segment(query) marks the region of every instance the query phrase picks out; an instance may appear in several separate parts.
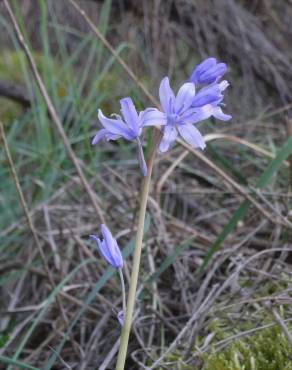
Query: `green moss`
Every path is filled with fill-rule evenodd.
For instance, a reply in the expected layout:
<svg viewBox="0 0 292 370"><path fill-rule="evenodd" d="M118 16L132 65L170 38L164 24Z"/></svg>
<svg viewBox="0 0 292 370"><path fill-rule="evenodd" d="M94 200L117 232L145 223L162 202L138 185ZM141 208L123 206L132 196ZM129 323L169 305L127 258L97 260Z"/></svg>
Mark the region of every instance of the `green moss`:
<svg viewBox="0 0 292 370"><path fill-rule="evenodd" d="M30 72L25 55L22 51L16 51L4 50L0 59L0 80L6 80L17 84L24 85L26 84L25 74L30 77ZM67 88L73 76L67 71L64 72L59 64L52 58L48 58L37 52L32 52L33 56L40 73L44 76L55 76L56 84L56 94L58 98L63 99L67 94ZM4 123L11 122L12 119L21 115L23 111L23 107L18 103L0 96L0 115Z"/></svg>
<svg viewBox="0 0 292 370"><path fill-rule="evenodd" d="M292 370L292 349L287 339L278 326L275 326L270 328L261 330L258 333L244 337L235 341L224 350L203 355L204 364L202 368L204 370Z"/></svg>

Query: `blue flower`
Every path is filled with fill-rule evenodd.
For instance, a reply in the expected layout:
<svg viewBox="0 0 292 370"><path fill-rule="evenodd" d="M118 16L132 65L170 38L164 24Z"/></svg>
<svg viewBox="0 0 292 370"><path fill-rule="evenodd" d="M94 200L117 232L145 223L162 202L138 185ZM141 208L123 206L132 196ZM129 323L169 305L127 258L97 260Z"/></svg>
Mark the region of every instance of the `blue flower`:
<svg viewBox="0 0 292 370"><path fill-rule="evenodd" d="M140 140L140 136L142 132L142 125L141 114L142 113L138 114L131 98L129 97L120 100L121 109L121 113L123 118L119 116L115 119L105 117L100 109L98 111L98 117L100 121L104 128L97 133L92 140L92 145L96 145L103 137L108 141L123 138L129 141L136 141L138 146L139 161L142 172L145 177L147 173L147 168L146 163L144 157L142 145Z"/></svg>
<svg viewBox="0 0 292 370"><path fill-rule="evenodd" d="M106 225L102 224L101 227L101 231L103 239L104 240L100 240L96 235L92 235L88 236L93 240L96 241L98 249L107 262L113 267L118 269L123 267L123 258L116 240L113 237Z"/></svg>
<svg viewBox="0 0 292 370"><path fill-rule="evenodd" d="M207 58L207 59L200 63L193 71L190 78L190 81L196 84L209 84L219 80L226 72L227 70L227 65L224 63L217 63L217 60L214 58Z"/></svg>
<svg viewBox="0 0 292 370"><path fill-rule="evenodd" d="M198 148L205 149L205 144L203 138L198 129L192 125L210 116L209 111L205 112L200 108L193 108L192 104L195 97L195 85L192 83L186 83L182 85L178 92L176 98L170 86L168 77L165 77L161 82L159 90L160 102L164 113L154 108L149 108L144 111L142 115L143 126L161 125L162 127L163 136L159 148L159 152L166 152L171 144L175 141L179 133L184 140L194 148Z"/></svg>

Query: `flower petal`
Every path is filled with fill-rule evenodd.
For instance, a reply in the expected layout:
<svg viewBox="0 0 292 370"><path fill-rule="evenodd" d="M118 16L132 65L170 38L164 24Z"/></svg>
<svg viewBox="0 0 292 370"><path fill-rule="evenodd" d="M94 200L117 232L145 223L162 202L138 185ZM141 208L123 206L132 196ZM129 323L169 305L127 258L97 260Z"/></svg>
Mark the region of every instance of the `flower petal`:
<svg viewBox="0 0 292 370"><path fill-rule="evenodd" d="M197 108L191 108L186 111L181 117L181 121L185 124L193 124L202 121L211 117L214 107L210 104L205 105L205 106Z"/></svg>
<svg viewBox="0 0 292 370"><path fill-rule="evenodd" d="M222 91L223 91L230 85L228 81L226 80L224 80L219 83L219 87L222 93Z"/></svg>
<svg viewBox="0 0 292 370"><path fill-rule="evenodd" d="M206 59L198 65L196 66L191 75L190 80L191 81L196 84L199 83L198 80L201 74L210 68L211 68L216 65L217 61L215 58L211 57Z"/></svg>
<svg viewBox="0 0 292 370"><path fill-rule="evenodd" d="M137 141L138 145L138 153L140 168L144 176L147 176L147 165L144 157L143 148L140 140L138 137Z"/></svg>
<svg viewBox="0 0 292 370"><path fill-rule="evenodd" d="M131 98L127 97L120 100L121 108L121 112L127 124L131 129L136 136L140 135L139 134L140 127L139 122L140 120L135 107Z"/></svg>
<svg viewBox="0 0 292 370"><path fill-rule="evenodd" d="M98 249L103 258L112 266L115 267L116 265L116 263L109 250L105 240L101 241L96 235L90 235L89 237L96 242L97 246Z"/></svg>
<svg viewBox="0 0 292 370"><path fill-rule="evenodd" d="M218 63L217 65L217 62L215 58L208 58L196 67L192 73L190 80L191 81L196 84L209 84L217 81L224 75L227 70L227 65L224 63Z"/></svg>
<svg viewBox="0 0 292 370"><path fill-rule="evenodd" d="M178 125L178 130L180 134L186 142L194 148L199 148L204 149L206 145L205 144L204 140L201 134L197 128L189 124L184 124L186 125Z"/></svg>
<svg viewBox="0 0 292 370"><path fill-rule="evenodd" d="M158 110L159 109L153 108L147 108L146 110L142 112L141 117L142 122L142 126L152 126L165 125L167 122L167 118L165 113Z"/></svg>
<svg viewBox="0 0 292 370"><path fill-rule="evenodd" d="M112 266L116 268L118 268L119 264L118 264L116 259L112 252L111 248L110 247L105 240L98 242L98 244L100 252L106 261Z"/></svg>
<svg viewBox="0 0 292 370"><path fill-rule="evenodd" d="M104 253L105 253L104 257L106 258L106 254L108 257L108 261L110 264L109 260L112 259L113 263L111 263L113 267L118 268L123 266L123 259L119 248L117 242L113 237L106 225L102 224L101 226L101 230L104 240L103 242L107 245L104 245Z"/></svg>
<svg viewBox="0 0 292 370"><path fill-rule="evenodd" d="M103 129L99 130L97 134L94 137L91 142L92 145L96 145L98 142L99 141L106 135L108 131L106 129Z"/></svg>
<svg viewBox="0 0 292 370"><path fill-rule="evenodd" d="M220 84L213 84L200 89L199 91L195 96L192 102L192 106L195 107L201 107L208 104L221 101L223 99L223 95L221 92Z"/></svg>
<svg viewBox="0 0 292 370"><path fill-rule="evenodd" d="M170 86L168 77L164 77L166 78L163 78L160 84L159 91L160 102L163 109L165 113L169 114L173 113L173 109L175 98L174 94Z"/></svg>
<svg viewBox="0 0 292 370"><path fill-rule="evenodd" d="M181 113L190 107L192 103L195 96L195 85L192 83L184 83L180 88L175 99L175 101L174 110L176 114L180 114Z"/></svg>
<svg viewBox="0 0 292 370"><path fill-rule="evenodd" d="M164 131L162 139L159 146L159 150L161 153L166 152L169 148L169 147L176 139L178 135L178 133L174 125L167 125L164 127Z"/></svg>
<svg viewBox="0 0 292 370"><path fill-rule="evenodd" d="M134 137L133 133L122 120L114 119L107 118L107 117L103 115L102 111L99 108L98 113L98 117L100 121L105 128L107 130L111 133L117 135L119 135L123 137L128 140L133 140L135 136Z"/></svg>
<svg viewBox="0 0 292 370"><path fill-rule="evenodd" d="M223 121L227 121L231 119L232 117L231 115L225 114L223 112L221 108L222 107L217 106L213 108L213 110L212 115L216 118Z"/></svg>
<svg viewBox="0 0 292 370"><path fill-rule="evenodd" d="M201 82L206 84L215 82L225 74L227 70L227 65L224 63L218 63L217 65L213 67L201 74L200 78Z"/></svg>

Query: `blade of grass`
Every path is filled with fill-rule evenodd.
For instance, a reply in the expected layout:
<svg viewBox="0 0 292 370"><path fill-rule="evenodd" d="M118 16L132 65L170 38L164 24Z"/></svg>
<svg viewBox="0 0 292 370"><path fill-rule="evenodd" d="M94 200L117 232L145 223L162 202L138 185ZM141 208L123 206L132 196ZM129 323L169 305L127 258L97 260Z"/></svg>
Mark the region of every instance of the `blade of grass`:
<svg viewBox="0 0 292 370"><path fill-rule="evenodd" d="M102 35L106 36L107 31L109 26L109 20L112 3L112 0L106 0L102 6L100 14L99 19L98 25ZM97 57L96 64L98 69L100 69L103 55L104 51L104 49L103 45L99 44L97 46Z"/></svg>
<svg viewBox="0 0 292 370"><path fill-rule="evenodd" d="M208 252L200 269L200 271L205 268L216 251L218 250L225 239L232 231L236 226L241 219L245 216L250 206L250 202L246 200L239 207L234 214L230 220L225 226L220 234L210 248ZM263 173L258 180L256 184L256 188L261 188L267 185L270 181L275 173L279 170L283 163L288 157L292 151L292 137L290 137L285 143L280 150L274 159L270 161L266 169Z"/></svg>
<svg viewBox="0 0 292 370"><path fill-rule="evenodd" d="M0 362L1 362L7 365L12 365L20 369L31 370L39 370L41 369L32 366L26 363L19 361L18 361L11 359L8 357L0 355Z"/></svg>

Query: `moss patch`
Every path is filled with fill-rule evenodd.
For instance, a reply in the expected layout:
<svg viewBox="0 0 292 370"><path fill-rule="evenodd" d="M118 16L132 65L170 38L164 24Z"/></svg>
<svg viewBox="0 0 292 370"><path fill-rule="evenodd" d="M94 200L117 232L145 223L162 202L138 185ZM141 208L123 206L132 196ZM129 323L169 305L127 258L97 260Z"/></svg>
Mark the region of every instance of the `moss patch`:
<svg viewBox="0 0 292 370"><path fill-rule="evenodd" d="M204 370L292 370L292 349L287 339L278 326L273 326L273 327L261 330L258 333L244 337L235 341L225 349L217 352L206 355L203 355L204 364L202 368Z"/></svg>

